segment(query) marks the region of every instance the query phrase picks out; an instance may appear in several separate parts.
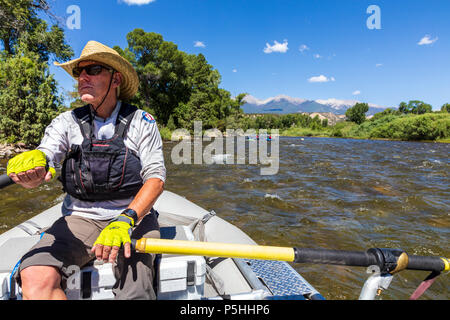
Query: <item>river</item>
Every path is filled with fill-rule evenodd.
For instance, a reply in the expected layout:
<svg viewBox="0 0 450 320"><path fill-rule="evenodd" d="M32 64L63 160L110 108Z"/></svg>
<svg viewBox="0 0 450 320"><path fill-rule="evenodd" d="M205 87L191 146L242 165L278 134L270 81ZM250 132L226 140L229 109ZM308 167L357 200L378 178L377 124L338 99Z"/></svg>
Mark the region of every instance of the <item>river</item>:
<svg viewBox="0 0 450 320"><path fill-rule="evenodd" d="M279 171L273 175L260 175L261 165L254 164L174 164L170 155L175 142L163 142L167 173L166 189L179 194L208 210L214 210L219 216L241 228L261 245L289 246L351 250L366 250L373 247L388 248L401 248L410 254L450 256L447 246L450 232L450 176L449 144L433 143L343 139L306 137L302 138L281 137L279 143ZM25 190L15 185L3 189L0 201L0 234L14 226L62 200L63 196L59 183L54 181L35 190ZM367 275L365 268L306 264L292 264L297 271L328 299L357 299ZM406 270L395 276L388 290L382 294L382 299L407 299L428 273ZM440 276L421 298L449 300L449 274ZM0 162L0 172L4 173L6 160Z"/></svg>

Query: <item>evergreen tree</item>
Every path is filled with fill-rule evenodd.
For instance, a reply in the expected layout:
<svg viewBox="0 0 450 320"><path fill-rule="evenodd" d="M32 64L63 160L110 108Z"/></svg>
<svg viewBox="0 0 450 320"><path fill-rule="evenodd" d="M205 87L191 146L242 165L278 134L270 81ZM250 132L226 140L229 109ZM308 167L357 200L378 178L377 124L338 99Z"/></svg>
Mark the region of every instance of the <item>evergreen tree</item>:
<svg viewBox="0 0 450 320"><path fill-rule="evenodd" d="M67 61L73 54L72 50L64 41L64 31L55 24L49 30L47 22L37 17L40 11L51 15L47 0L0 0L0 39L3 49L0 54L0 140L11 143L22 142L30 146L38 144L44 133L45 128L62 109L62 100L57 91L57 85L52 75L49 74L48 60Z"/></svg>
<svg viewBox="0 0 450 320"><path fill-rule="evenodd" d="M67 61L73 54L71 47L64 42L64 31L56 23L48 31L48 26L45 21L37 17L38 13L42 12L46 14L50 17L57 18L51 13L48 1L42 0L0 0L0 40L5 51L10 55L16 54L16 45L20 44L21 51L31 51L39 54L39 61L48 61L50 57L58 61Z"/></svg>
<svg viewBox="0 0 450 320"><path fill-rule="evenodd" d="M4 53L0 57L0 140L6 141L10 143L22 142L30 146L36 146L42 138L45 128L51 121L62 109L62 101L58 96L56 82L53 77L48 71L48 65L44 62L40 62L38 54L29 52L25 53L19 51L13 56L9 56Z"/></svg>

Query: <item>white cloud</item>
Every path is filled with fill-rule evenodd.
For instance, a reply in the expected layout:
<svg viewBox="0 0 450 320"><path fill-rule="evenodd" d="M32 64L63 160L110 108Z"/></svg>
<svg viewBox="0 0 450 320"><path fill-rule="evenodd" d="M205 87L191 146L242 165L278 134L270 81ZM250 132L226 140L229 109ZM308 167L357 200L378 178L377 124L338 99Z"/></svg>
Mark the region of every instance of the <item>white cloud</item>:
<svg viewBox="0 0 450 320"><path fill-rule="evenodd" d="M299 47L299 51L303 53L305 51L310 49L307 45L303 44Z"/></svg>
<svg viewBox="0 0 450 320"><path fill-rule="evenodd" d="M309 82L314 83L319 83L330 82L330 81L334 82L336 78L332 77L329 78L324 75L319 75L321 76L314 76L308 79Z"/></svg>
<svg viewBox="0 0 450 320"><path fill-rule="evenodd" d="M315 54L312 56L316 59L319 59L323 57L319 54Z"/></svg>
<svg viewBox="0 0 450 320"><path fill-rule="evenodd" d="M380 67L384 65L382 63L378 63L377 62L376 67Z"/></svg>
<svg viewBox="0 0 450 320"><path fill-rule="evenodd" d="M194 43L194 47L199 47L204 48L207 46L203 43L205 42L199 41L195 41Z"/></svg>
<svg viewBox="0 0 450 320"><path fill-rule="evenodd" d="M438 37L437 37L433 39L432 40L430 35L426 35L416 44L421 45L428 45L432 44L438 40Z"/></svg>
<svg viewBox="0 0 450 320"><path fill-rule="evenodd" d="M232 71L233 73L237 73L237 69L233 69Z"/></svg>
<svg viewBox="0 0 450 320"><path fill-rule="evenodd" d="M266 47L264 49L264 53L266 53L268 54L273 52L286 53L288 49L288 41L286 40L283 41L283 43L280 43L275 40L273 45L272 46L268 43L266 43Z"/></svg>
<svg viewBox="0 0 450 320"><path fill-rule="evenodd" d="M119 2L124 2L129 5L136 5L140 6L141 5L145 5L155 1L157 0L119 0Z"/></svg>
<svg viewBox="0 0 450 320"><path fill-rule="evenodd" d="M359 95L362 93L358 90L357 90L353 92L352 95Z"/></svg>

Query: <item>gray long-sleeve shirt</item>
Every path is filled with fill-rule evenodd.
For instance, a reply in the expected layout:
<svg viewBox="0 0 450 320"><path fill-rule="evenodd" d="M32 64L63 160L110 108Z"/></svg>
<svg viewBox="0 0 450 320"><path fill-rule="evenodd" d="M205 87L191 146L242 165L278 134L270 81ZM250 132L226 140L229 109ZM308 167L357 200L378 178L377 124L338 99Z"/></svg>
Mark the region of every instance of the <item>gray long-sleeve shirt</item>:
<svg viewBox="0 0 450 320"><path fill-rule="evenodd" d="M151 178L158 178L164 182L166 177L166 172L163 155L162 146L162 140L156 123L152 116L143 110L138 109L135 113L130 125L126 136L124 140L125 145L130 149L136 152L140 159L142 168L141 172L141 176L144 182ZM63 113L56 117L46 129L45 134L40 144L37 149L43 151L51 164L60 164L64 159L71 145L76 144L81 145L83 138L79 126L70 111ZM126 199L91 202L83 201L75 198L67 194L63 202L62 211L63 215L77 215L93 219L105 220L114 218L127 208L133 197ZM95 116L94 123L95 134L98 139L108 139L112 137L114 133L116 120L121 104L120 100L109 118L105 119Z"/></svg>

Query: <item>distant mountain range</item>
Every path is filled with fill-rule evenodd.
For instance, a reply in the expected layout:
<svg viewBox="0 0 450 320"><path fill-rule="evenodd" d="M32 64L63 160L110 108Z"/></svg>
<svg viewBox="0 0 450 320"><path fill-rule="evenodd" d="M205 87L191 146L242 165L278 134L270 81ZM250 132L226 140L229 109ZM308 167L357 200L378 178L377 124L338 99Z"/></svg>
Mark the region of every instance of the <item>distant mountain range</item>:
<svg viewBox="0 0 450 320"><path fill-rule="evenodd" d="M283 114L309 112L307 113L316 112L325 113L330 112L339 115L345 114L345 111L360 101L352 100L339 100L335 99L321 100L309 100L297 98L293 98L285 95L280 95L264 100L260 100L248 94L244 99L246 103L241 107L245 113L268 113ZM382 111L387 107L384 107L369 103L369 111L365 114L368 116Z"/></svg>

